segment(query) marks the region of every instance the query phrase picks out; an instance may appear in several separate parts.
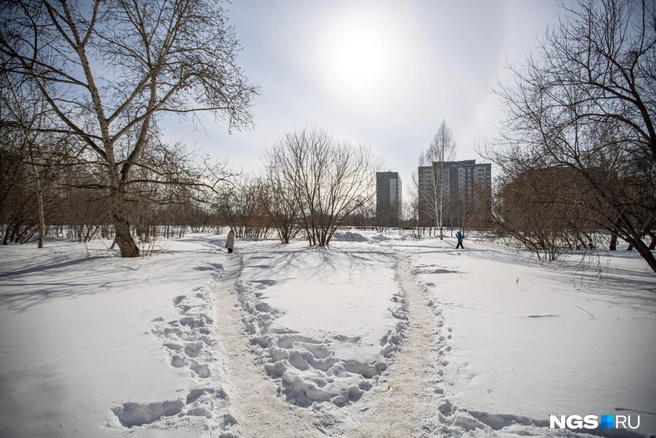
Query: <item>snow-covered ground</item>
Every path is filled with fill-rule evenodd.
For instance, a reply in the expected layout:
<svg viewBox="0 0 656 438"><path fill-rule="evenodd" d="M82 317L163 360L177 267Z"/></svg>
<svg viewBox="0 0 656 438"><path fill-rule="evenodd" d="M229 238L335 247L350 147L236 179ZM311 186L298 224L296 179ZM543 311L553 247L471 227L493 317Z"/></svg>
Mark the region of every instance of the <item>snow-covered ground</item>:
<svg viewBox="0 0 656 438"><path fill-rule="evenodd" d="M302 240L285 246L275 241L237 240L236 253L228 256L222 248L224 236L192 235L180 240L158 240L153 256L125 261L106 249L109 242L95 241L87 245L51 240L43 250L33 245L0 247L0 437L190 436L257 437L264 436L573 436L568 432L548 429L549 415L629 415L640 420L639 436L656 435L656 280L637 253L620 252L600 258L601 275L593 268L598 260L540 263L526 254L488 243L465 240L465 250L455 250L454 238L415 240L408 236L353 231L337 234L330 250L310 248Z"/></svg>
<svg viewBox="0 0 656 438"><path fill-rule="evenodd" d="M392 244L400 251L410 253L418 280L450 326L448 364L445 371L445 396L450 402L462 409L498 416L500 420L517 416L546 421L549 415L632 415L634 420L641 414L641 434L656 434L656 344L656 278L637 254L620 252L582 263L575 255L567 262L539 263L523 253L514 253L507 249L465 241L466 250L456 250L452 239L415 242L407 240Z"/></svg>
<svg viewBox="0 0 656 438"><path fill-rule="evenodd" d="M248 312L248 331L251 343L260 346L265 368L272 377L279 378L286 401L301 406L308 406L315 402L329 401L340 406L356 400L376 382L378 377L387 367L387 361L398 348L407 318L402 292L395 280L396 257L393 251L366 244L352 243L347 250L308 249L303 241L284 247L275 242L244 246L242 254L240 279L237 285L237 292L242 305Z"/></svg>

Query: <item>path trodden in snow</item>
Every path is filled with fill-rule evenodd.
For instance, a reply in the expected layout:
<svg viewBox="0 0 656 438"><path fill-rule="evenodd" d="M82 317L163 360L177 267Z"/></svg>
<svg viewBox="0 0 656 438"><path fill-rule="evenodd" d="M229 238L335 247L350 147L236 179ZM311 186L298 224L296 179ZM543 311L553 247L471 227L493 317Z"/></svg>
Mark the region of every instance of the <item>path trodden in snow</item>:
<svg viewBox="0 0 656 438"><path fill-rule="evenodd" d="M421 269L413 268L408 253L400 248L395 251L367 242L352 242L326 251L260 242L246 245L231 258L218 285L216 299L219 342L225 362L225 386L230 400L229 410L236 423L229 431L243 437L278 437L333 436L356 437L577 436L573 433L546 429L544 420L511 415L500 415L460 408L449 400L445 388L454 378L445 374L451 349L452 328L446 325L441 305L435 301L430 289L416 280ZM357 351L371 354L377 351L378 363L357 358ZM373 331L375 342L361 341L372 336L372 320L389 328ZM371 296L378 297L378 303L387 301L386 308L367 303ZM335 325L333 320L342 316L347 323Z"/></svg>
<svg viewBox="0 0 656 438"><path fill-rule="evenodd" d="M285 247L270 241L242 249L244 265L235 287L238 300L243 310L248 338L263 367L278 386L279 392L288 403L301 407L310 407L316 411L356 402L376 384L401 340L401 334L407 324L407 313L402 292L395 280L396 257L393 251L366 244L355 245L344 250L307 248L302 241Z"/></svg>
<svg viewBox="0 0 656 438"><path fill-rule="evenodd" d="M196 235L173 241L161 241L162 251L144 259L125 260L108 256L102 241L83 245L63 243L39 250L30 246L1 248L0 276L0 436L23 437L123 436L148 437L314 437L318 436L373 437L385 436L462 437L576 436L570 431L548 430L549 414L613 414L616 407L642 414L640 435L656 431L650 412L656 412L653 335L656 325L655 281L634 254L611 255L603 283L593 289L570 284L576 274L563 263L557 272L509 250L470 242L466 251L454 251L450 239L415 242L404 237L346 233L337 236L330 250L311 248L299 241L285 246L273 241L240 241L236 253L228 256L221 249L222 237ZM574 348L557 351L543 347L566 339Z"/></svg>
<svg viewBox="0 0 656 438"><path fill-rule="evenodd" d="M230 411L236 421L235 431L244 437L303 437L324 436L313 421L311 413L303 409L287 404L276 396L277 389L272 381L265 376L263 369L254 362L255 357L247 348L248 342L244 334L244 325L239 305L233 292L241 270L240 256L233 254L231 260L227 263L224 277L218 282L216 290L216 311L218 326L219 344L225 358L224 372L227 380L226 388L230 401ZM229 437L233 436L228 432L221 436Z"/></svg>
<svg viewBox="0 0 656 438"><path fill-rule="evenodd" d="M401 255L397 268L397 280L405 292L408 309L408 327L401 345L401 350L396 354L388 372L381 377L378 383L378 387L362 398L360 402L349 408L349 418L345 422L344 435L350 437L416 437L426 435L427 430L426 420L431 417L429 410L435 396L442 392L438 386L443 372L440 359L442 350L446 345L444 337L437 337L434 333L436 326L435 316L429 307L412 275L410 264L406 256ZM442 327L442 320L436 323Z"/></svg>

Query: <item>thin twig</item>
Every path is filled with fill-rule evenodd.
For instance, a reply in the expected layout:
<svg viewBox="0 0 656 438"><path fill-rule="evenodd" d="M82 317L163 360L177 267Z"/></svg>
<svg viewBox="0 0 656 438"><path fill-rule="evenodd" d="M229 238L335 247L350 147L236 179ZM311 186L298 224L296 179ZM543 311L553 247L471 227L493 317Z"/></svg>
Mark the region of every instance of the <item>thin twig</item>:
<svg viewBox="0 0 656 438"><path fill-rule="evenodd" d="M597 319L593 316L595 315L593 315L588 311L579 306L576 306L580 309L584 311L589 314L592 318L593 319Z"/></svg>

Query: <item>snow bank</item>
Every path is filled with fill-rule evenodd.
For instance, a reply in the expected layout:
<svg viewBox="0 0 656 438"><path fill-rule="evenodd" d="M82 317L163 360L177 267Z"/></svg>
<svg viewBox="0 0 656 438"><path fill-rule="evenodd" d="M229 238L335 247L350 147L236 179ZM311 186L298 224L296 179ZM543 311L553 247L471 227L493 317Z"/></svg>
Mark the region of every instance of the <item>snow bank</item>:
<svg viewBox="0 0 656 438"><path fill-rule="evenodd" d="M381 233L379 233L370 237L370 240L374 242L379 242L389 240L390 238L386 236Z"/></svg>

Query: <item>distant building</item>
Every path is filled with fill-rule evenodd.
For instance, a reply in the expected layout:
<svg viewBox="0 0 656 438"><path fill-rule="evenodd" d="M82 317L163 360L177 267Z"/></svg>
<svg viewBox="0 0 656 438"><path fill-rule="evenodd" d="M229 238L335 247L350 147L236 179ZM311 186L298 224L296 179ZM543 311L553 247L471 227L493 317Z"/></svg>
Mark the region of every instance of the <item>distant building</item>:
<svg viewBox="0 0 656 438"><path fill-rule="evenodd" d="M432 166L419 166L418 171L418 188L419 200L418 213L419 224L423 226L436 226L435 206L438 202L439 195L435 190L441 186L436 179L442 167L444 178L442 197L443 225L449 227L462 227L464 219L485 199L491 188L491 164L487 163L476 164L473 160L443 162L434 162Z"/></svg>
<svg viewBox="0 0 656 438"><path fill-rule="evenodd" d="M391 226L395 227L401 225L402 215L402 182L397 172L376 172L376 221L378 226Z"/></svg>

